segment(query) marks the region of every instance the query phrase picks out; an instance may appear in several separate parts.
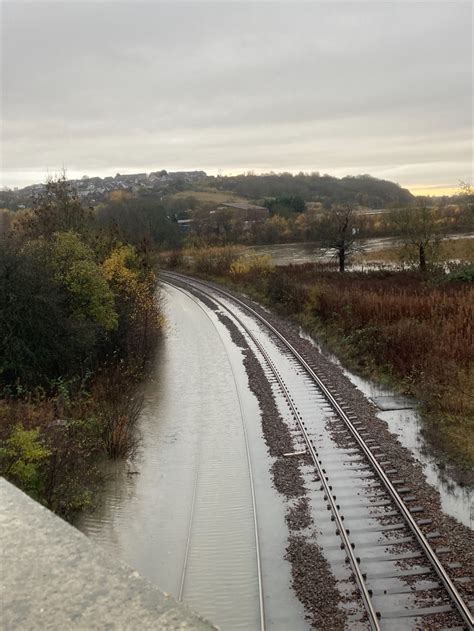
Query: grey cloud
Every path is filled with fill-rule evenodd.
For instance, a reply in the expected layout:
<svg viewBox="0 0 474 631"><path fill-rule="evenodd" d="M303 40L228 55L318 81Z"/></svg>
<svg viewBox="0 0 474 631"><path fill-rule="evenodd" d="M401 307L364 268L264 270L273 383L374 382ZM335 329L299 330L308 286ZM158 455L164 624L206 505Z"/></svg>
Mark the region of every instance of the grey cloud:
<svg viewBox="0 0 474 631"><path fill-rule="evenodd" d="M65 166L75 171L110 173L120 166L143 169L196 167L212 170L304 168L341 173L341 169L381 174L407 185L456 185L459 178L469 178L471 166L469 143L472 133L471 7L469 3L188 3L18 3L3 3L2 50L3 163L5 184L18 180L23 170L26 184L33 172Z"/></svg>

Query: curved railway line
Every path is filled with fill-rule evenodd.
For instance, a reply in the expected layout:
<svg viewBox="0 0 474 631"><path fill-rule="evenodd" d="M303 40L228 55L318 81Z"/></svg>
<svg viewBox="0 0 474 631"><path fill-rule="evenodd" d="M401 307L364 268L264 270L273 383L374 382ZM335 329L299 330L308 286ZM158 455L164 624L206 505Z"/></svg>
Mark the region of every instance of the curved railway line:
<svg viewBox="0 0 474 631"><path fill-rule="evenodd" d="M266 627L265 622L265 613L263 591L263 585L260 550L258 522L256 505L254 481L247 433L244 418L244 410L232 365L229 358L229 364L232 370L237 396L239 403L243 431L245 444L246 458L248 465L249 476L252 505L253 521L255 540L255 547L259 610L259 627L260 631L265 631ZM187 538L178 594L178 601L183 600L192 530L196 501L196 495L199 473L199 459L196 470L189 521ZM207 311L202 306L202 304L187 292L183 292L199 306L209 318ZM183 291L183 288L174 286L178 291Z"/></svg>
<svg viewBox="0 0 474 631"><path fill-rule="evenodd" d="M388 593L383 588L377 589L377 576L381 579L388 577L381 574L372 576L373 580L368 582L365 561L372 546L366 543L361 546L353 536L357 529L350 529L344 513L351 503L335 492L334 481L346 471L343 465L351 464L351 475L362 480L376 480L371 486L376 492L365 507L372 520L375 511L382 510L381 517L391 517L391 523L371 530L384 532L384 536L395 534L395 538L384 540L382 544L374 542L374 549L383 545L396 551L382 555L384 560L400 564L415 559L424 559L430 570L418 566L398 573L407 581L405 589L399 589L398 594L406 593L411 595L418 590L430 595L431 600L424 600L422 606L406 612L407 616L422 618L442 614L451 614L448 627L452 629L474 629L474 622L472 613L439 557L447 550L433 548L430 541L436 540L438 533L424 533L423 526L429 525L430 520L418 519L414 516L422 512L423 508L410 506L412 500L401 480L392 479L390 475L396 475L396 470L377 453L373 437L367 435L357 417L344 409L344 405L324 382L300 352L260 313L245 302L223 289L204 281L169 272L162 272L162 280L178 287L184 287L211 300L228 313L257 348L280 390L296 423L315 470L328 509L348 565L351 569L369 626L373 630L384 629L384 621L391 614L376 605L376 596ZM257 330L253 329L229 306L228 301L260 324L276 343L291 359L310 382L317 395L329 405L334 416L336 431L342 436L346 446L341 462L331 469L331 458L325 460L324 450L319 449L312 426L304 412L299 410L294 399L295 395L276 365ZM429 577L416 589L410 581L420 575ZM417 549L408 553L404 552L406 544L415 545Z"/></svg>

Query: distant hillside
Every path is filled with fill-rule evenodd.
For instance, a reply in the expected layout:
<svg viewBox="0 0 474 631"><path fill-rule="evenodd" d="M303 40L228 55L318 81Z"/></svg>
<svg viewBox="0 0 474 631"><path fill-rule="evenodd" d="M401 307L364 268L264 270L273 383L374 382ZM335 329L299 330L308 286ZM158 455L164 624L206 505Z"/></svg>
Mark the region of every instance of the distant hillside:
<svg viewBox="0 0 474 631"><path fill-rule="evenodd" d="M72 182L84 202L93 205L105 200L111 192L118 190L127 191L135 195L159 198L182 191L191 194L207 191L207 197L213 198L212 191L223 192L255 201L273 197L298 196L307 201L317 201L328 207L335 203L353 203L370 208L385 208L412 204L415 198L409 191L392 182L375 178L369 175L349 176L340 179L329 175L305 174L292 175L288 173L255 175L249 174L234 176L209 176L203 171L192 171L170 172L163 170L149 173L127 174L118 174L104 178L96 177L90 178L85 176ZM0 207L9 208L15 210L29 205L33 196L43 190L45 184L35 184L19 190L0 191Z"/></svg>
<svg viewBox="0 0 474 631"><path fill-rule="evenodd" d="M255 199L297 195L302 197L307 201L318 201L328 206L334 203L350 202L371 208L379 208L404 205L411 205L415 199L409 191L392 182L375 178L369 175L353 176L347 176L341 179L327 175L311 174L303 174L293 175L288 173L256 175L251 174L225 177L214 177L208 176L205 180L207 186L212 186L220 190L225 190Z"/></svg>
<svg viewBox="0 0 474 631"><path fill-rule="evenodd" d="M105 200L112 191L125 191L137 195L144 195L157 197L187 189L192 189L195 183L207 177L205 171L190 171L168 172L164 170L154 172L131 174L118 174L114 176L100 177L89 177L85 176L80 179L70 181L78 193L79 197L89 204L95 204ZM8 208L15 210L29 205L33 197L45 188L45 183L39 183L16 190L0 191L0 207Z"/></svg>

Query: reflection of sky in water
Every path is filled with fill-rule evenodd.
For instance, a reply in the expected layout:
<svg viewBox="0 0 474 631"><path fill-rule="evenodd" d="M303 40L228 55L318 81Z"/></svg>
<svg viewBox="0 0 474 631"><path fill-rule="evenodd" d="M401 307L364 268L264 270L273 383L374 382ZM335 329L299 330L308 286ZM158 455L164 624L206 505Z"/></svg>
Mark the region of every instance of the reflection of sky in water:
<svg viewBox="0 0 474 631"><path fill-rule="evenodd" d="M474 526L474 494L472 488L462 486L451 477L448 470L443 470L438 467L435 457L430 454L429 447L422 435L422 421L417 411L412 409L380 411L377 416L386 422L391 432L396 434L401 444L410 450L418 461L422 464L424 473L428 482L439 491L443 510L471 528ZM342 368L344 373L358 389L362 391L369 398L396 396L394 392L352 373L346 369ZM300 336L309 341L321 351L321 347L309 336L300 331ZM340 364L335 356L324 353L335 363Z"/></svg>

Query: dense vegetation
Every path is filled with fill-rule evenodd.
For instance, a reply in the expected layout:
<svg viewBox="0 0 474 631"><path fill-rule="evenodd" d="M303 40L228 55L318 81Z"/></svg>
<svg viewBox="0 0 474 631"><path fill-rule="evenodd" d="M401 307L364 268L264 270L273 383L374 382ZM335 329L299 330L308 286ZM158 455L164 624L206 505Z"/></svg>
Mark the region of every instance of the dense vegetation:
<svg viewBox="0 0 474 631"><path fill-rule="evenodd" d="M85 209L65 178L49 182L43 194L35 199L30 209L16 215L0 241L0 437L0 472L31 495L61 515L68 517L91 502L97 479L97 464L102 456L118 457L132 455L136 445L135 424L140 405L137 386L160 331L162 319L156 294L156 278L149 253L120 238L117 231L102 228L90 209Z"/></svg>
<svg viewBox="0 0 474 631"><path fill-rule="evenodd" d="M373 208L408 205L414 202L414 197L409 191L392 182L375 178L369 175L349 176L338 178L324 174L314 173L300 173L296 175L289 173L273 173L258 175L249 173L241 175L233 176L207 177L205 183L220 190L230 191L251 198L278 197L300 196L306 200L319 201L328 209L332 204L351 203Z"/></svg>
<svg viewBox="0 0 474 631"><path fill-rule="evenodd" d="M181 261L165 256L162 264L177 265L189 272L214 278L250 295L303 325L309 333L324 341L351 366L364 374L384 380L405 393L415 395L422 405L427 433L442 457L471 470L474 463L474 331L474 292L472 272L456 273L449 276L435 272L429 274L411 271L339 274L328 266L313 264L272 268L266 256L241 257L236 247L219 247L186 252Z"/></svg>

